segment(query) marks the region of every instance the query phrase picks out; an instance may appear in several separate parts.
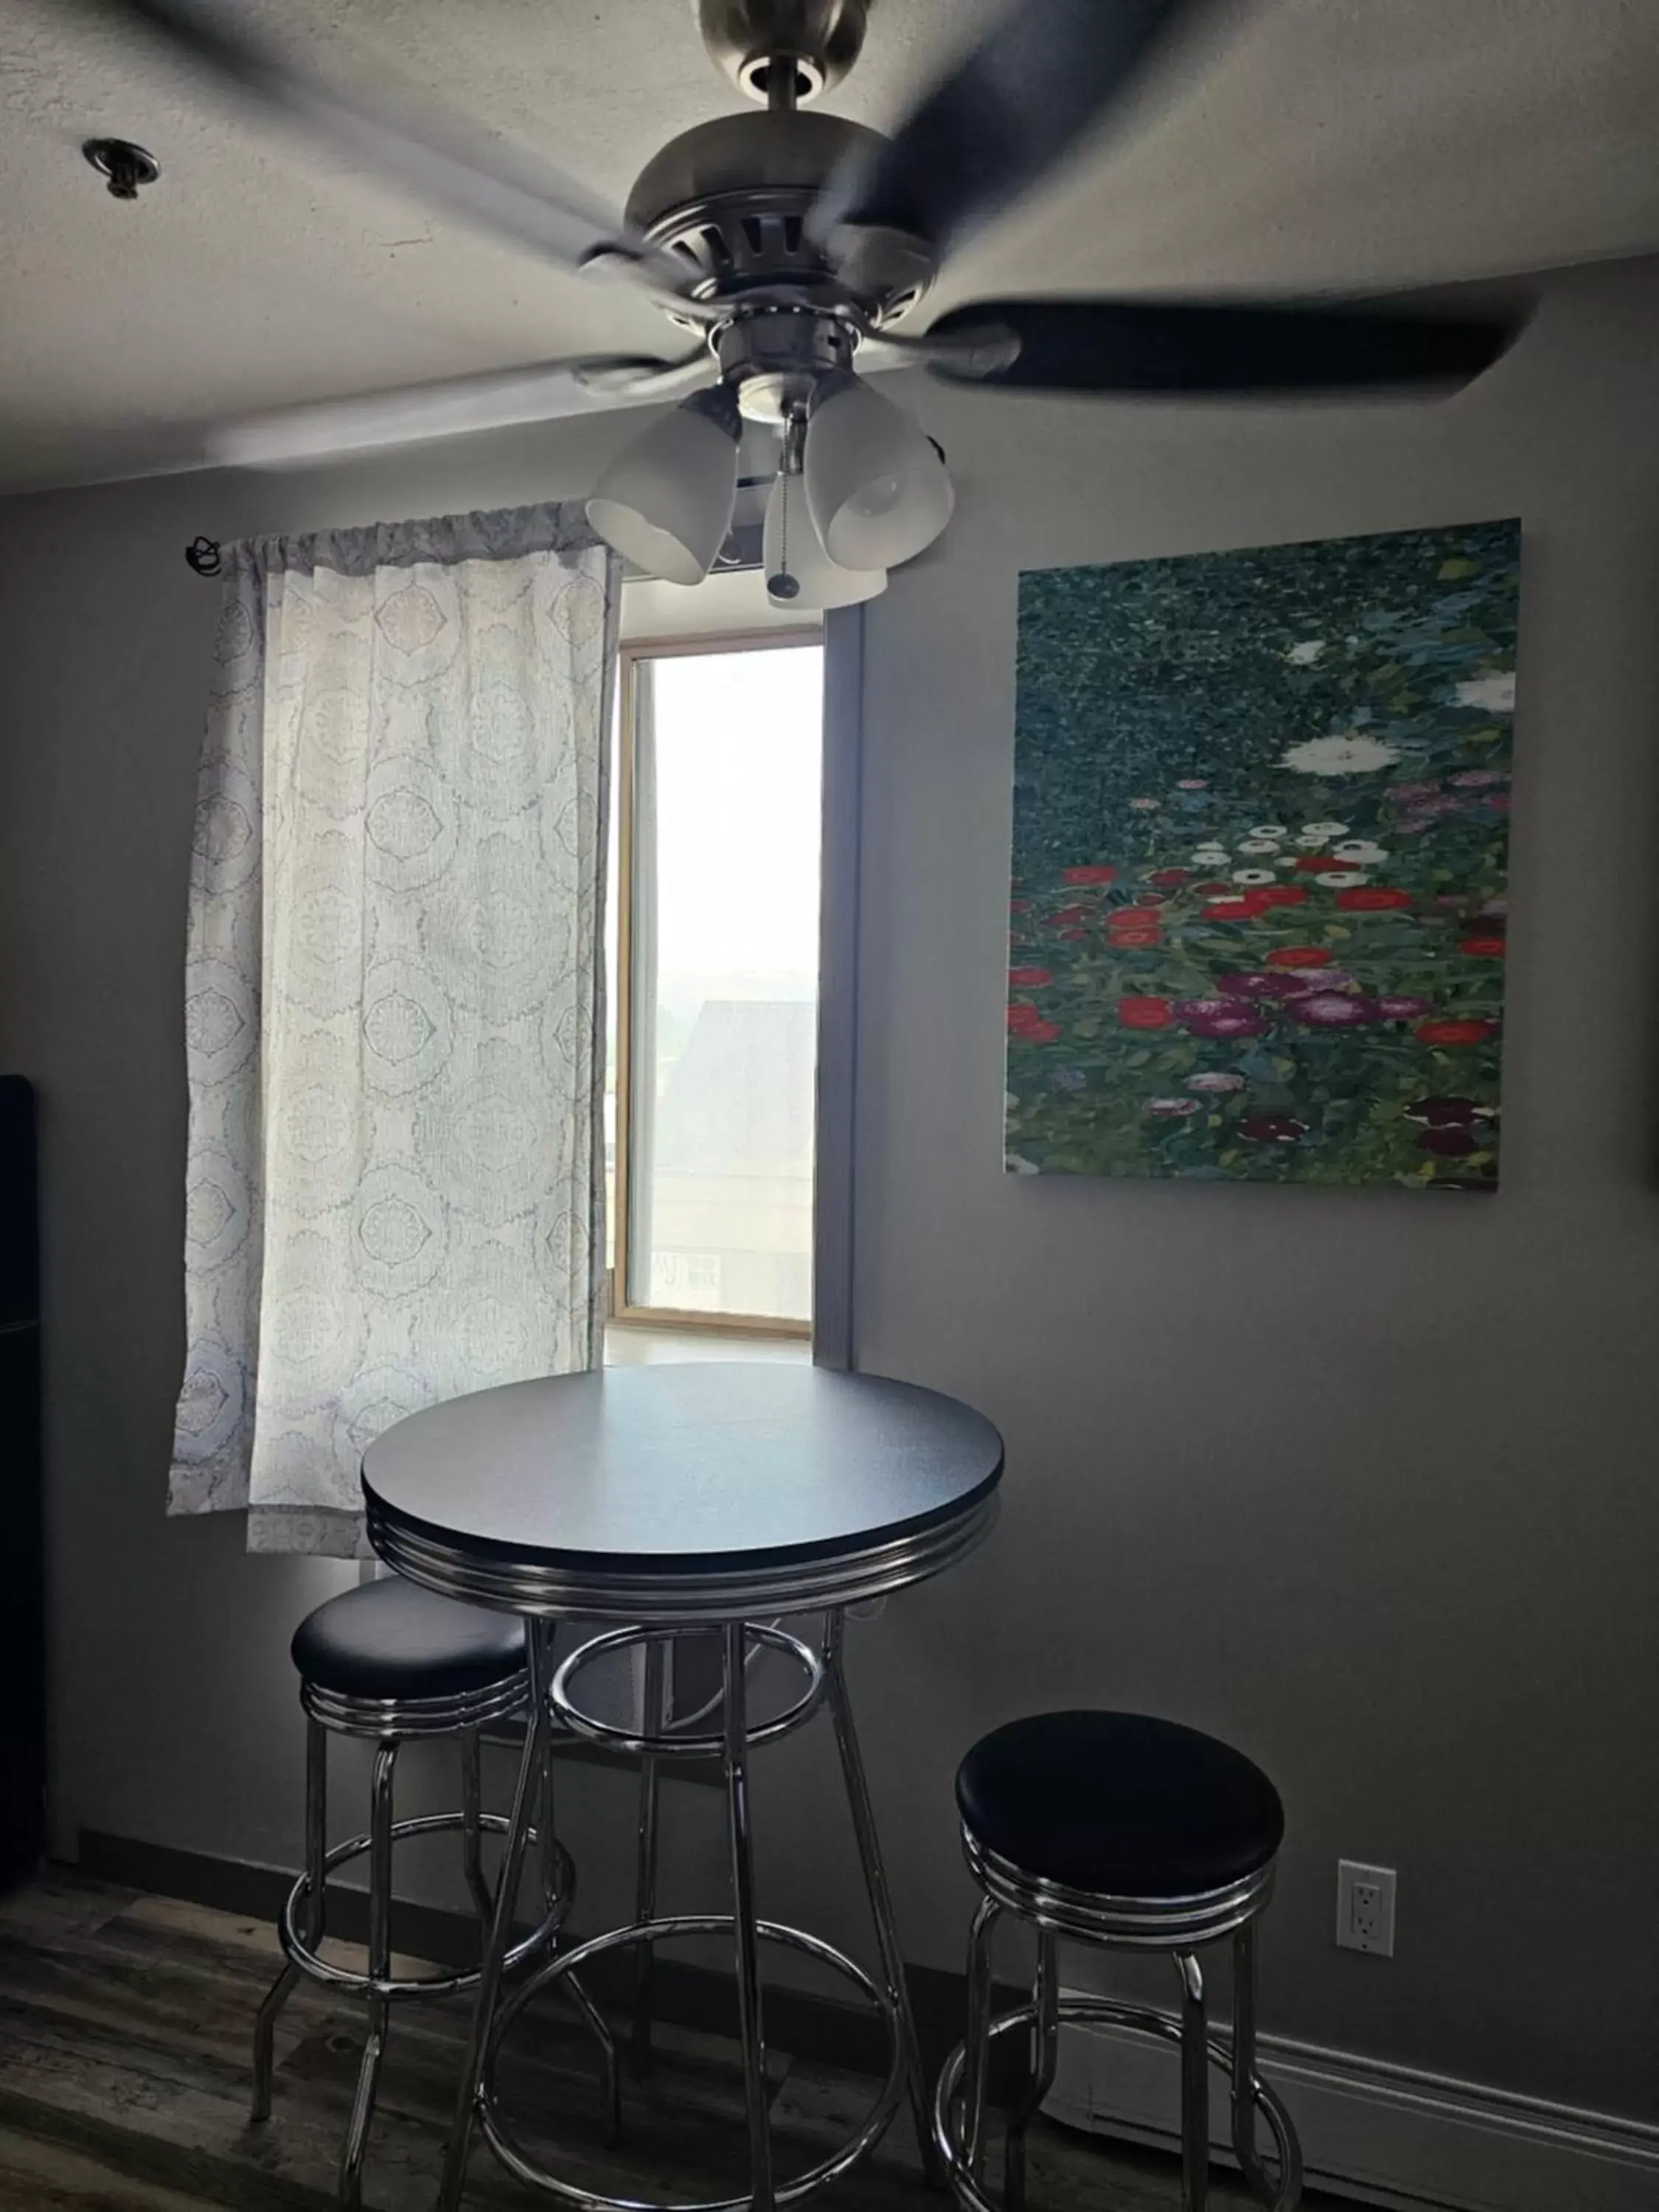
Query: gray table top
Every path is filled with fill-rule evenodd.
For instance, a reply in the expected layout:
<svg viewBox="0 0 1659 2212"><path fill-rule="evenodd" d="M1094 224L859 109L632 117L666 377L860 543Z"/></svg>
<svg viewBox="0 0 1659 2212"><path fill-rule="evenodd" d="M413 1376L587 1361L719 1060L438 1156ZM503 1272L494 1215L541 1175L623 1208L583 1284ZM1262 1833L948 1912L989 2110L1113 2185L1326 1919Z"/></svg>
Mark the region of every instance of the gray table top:
<svg viewBox="0 0 1659 2212"><path fill-rule="evenodd" d="M450 1401L400 1421L367 1449L362 1475L372 1523L441 1540L447 1554L647 1579L829 1560L892 1544L970 1513L994 1496L1004 1465L1001 1437L984 1417L946 1395L893 1380L776 1364L728 1362L616 1369L514 1384Z"/></svg>

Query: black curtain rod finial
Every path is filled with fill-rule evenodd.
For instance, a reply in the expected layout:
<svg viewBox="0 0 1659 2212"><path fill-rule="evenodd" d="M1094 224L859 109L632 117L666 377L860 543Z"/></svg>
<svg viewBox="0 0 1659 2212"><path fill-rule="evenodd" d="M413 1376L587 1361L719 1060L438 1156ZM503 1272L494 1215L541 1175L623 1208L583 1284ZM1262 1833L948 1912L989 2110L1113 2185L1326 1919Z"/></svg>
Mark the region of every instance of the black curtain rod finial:
<svg viewBox="0 0 1659 2212"><path fill-rule="evenodd" d="M211 577L218 575L222 569L222 550L220 542L201 534L185 550L185 557L189 566L198 576Z"/></svg>

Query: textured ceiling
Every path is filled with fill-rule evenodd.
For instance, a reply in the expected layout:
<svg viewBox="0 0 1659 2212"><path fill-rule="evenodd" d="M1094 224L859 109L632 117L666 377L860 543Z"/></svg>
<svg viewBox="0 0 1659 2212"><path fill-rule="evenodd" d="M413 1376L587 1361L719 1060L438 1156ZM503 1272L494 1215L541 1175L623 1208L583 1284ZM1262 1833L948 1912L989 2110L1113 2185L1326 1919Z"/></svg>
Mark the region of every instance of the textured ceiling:
<svg viewBox="0 0 1659 2212"><path fill-rule="evenodd" d="M207 423L238 413L592 349L659 343L666 328L646 305L483 240L202 82L146 42L115 34L67 0L5 0L0 49L0 485L61 482L187 464ZM951 266L940 301L994 289L1387 286L1527 270L1659 247L1659 6L1655 0L1231 0L1208 69L1154 89L1116 137ZM690 0L242 0L246 18L278 27L325 68L333 50L367 55L538 150L619 204L635 173L666 137L736 100L701 52ZM970 0L875 0L865 59L831 104L877 125L895 120L909 87L983 11ZM109 199L76 150L94 133L135 137L162 161L162 182L131 207Z"/></svg>

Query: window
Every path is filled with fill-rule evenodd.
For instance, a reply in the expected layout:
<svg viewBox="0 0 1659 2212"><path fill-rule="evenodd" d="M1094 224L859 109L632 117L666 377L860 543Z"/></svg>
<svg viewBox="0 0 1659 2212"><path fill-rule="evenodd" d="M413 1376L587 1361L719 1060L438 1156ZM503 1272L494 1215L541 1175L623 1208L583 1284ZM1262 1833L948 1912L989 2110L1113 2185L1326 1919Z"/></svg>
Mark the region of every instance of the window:
<svg viewBox="0 0 1659 2212"><path fill-rule="evenodd" d="M623 647L613 902L616 975L609 1155L614 1315L620 1320L806 1335L811 1320L819 892L823 653L817 633L770 633L750 638L687 641Z"/></svg>

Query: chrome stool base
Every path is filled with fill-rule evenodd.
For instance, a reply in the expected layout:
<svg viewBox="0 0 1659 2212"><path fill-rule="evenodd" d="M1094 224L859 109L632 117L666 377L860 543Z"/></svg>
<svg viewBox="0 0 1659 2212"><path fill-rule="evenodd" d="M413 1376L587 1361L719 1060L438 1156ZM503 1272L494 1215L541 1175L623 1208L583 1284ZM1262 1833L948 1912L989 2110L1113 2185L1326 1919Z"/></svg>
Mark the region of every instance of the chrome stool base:
<svg viewBox="0 0 1659 2212"><path fill-rule="evenodd" d="M968 2047L959 2043L945 2060L937 2087L933 2114L933 2137L955 2196L969 2212L1006 2212L972 2170L965 2146L962 2087ZM1276 2183L1253 2153L1240 2163L1248 2184L1271 2212L1292 2212L1301 2195L1302 2167L1299 2143L1282 2101L1252 2069L1248 2083L1252 2106L1265 2120L1274 2143ZM1181 2047L1188 2042L1182 2021L1176 2016L1103 1998L1080 1996L1055 1999L1052 2013L1054 2026L1115 2025L1158 2037ZM1015 2031L1039 2032L1042 2007L1037 2001L997 2015L986 2027L987 2043ZM1232 2039L1211 2034L1205 2038L1208 2063L1235 2080L1235 2049ZM1235 2113L1235 2136L1241 2134Z"/></svg>
<svg viewBox="0 0 1659 2212"><path fill-rule="evenodd" d="M276 2021L301 1976L368 2002L368 2027L342 2156L338 2200L347 2212L361 2207L362 2169L393 2002L476 1990L486 1972L489 1938L503 1911L510 1917L526 1846L537 1847L541 1914L532 1933L512 1943L495 1966L498 1973L518 1966L553 1943L574 1899L574 1869L554 1835L551 1761L538 1768L535 1826L522 1820L519 1844L493 1893L482 1868L482 1838L493 1832L513 1843L508 1818L482 1809L480 1732L485 1724L523 1712L529 1698L529 1677L522 1673L483 1689L440 1699L373 1699L325 1691L303 1680L300 1696L307 1717L306 1865L286 1899L276 1924L285 1963L262 2003L255 2031L251 2118L263 2123L270 2114ZM392 1972L392 1856L398 1842L447 1832L462 1836L466 1885L484 1929L479 1967L448 1973L398 1977ZM462 1809L398 1820L393 1819L392 1787L398 1750L409 1739L456 1738L462 1753ZM327 1845L327 1740L331 1734L374 1741L370 1830L331 1849ZM343 1864L366 1856L369 1861L368 1965L364 1972L338 1966L321 1956L329 1880ZM577 1981L570 1980L565 1990L600 2043L611 2109L617 2100L616 2055L608 2028Z"/></svg>

